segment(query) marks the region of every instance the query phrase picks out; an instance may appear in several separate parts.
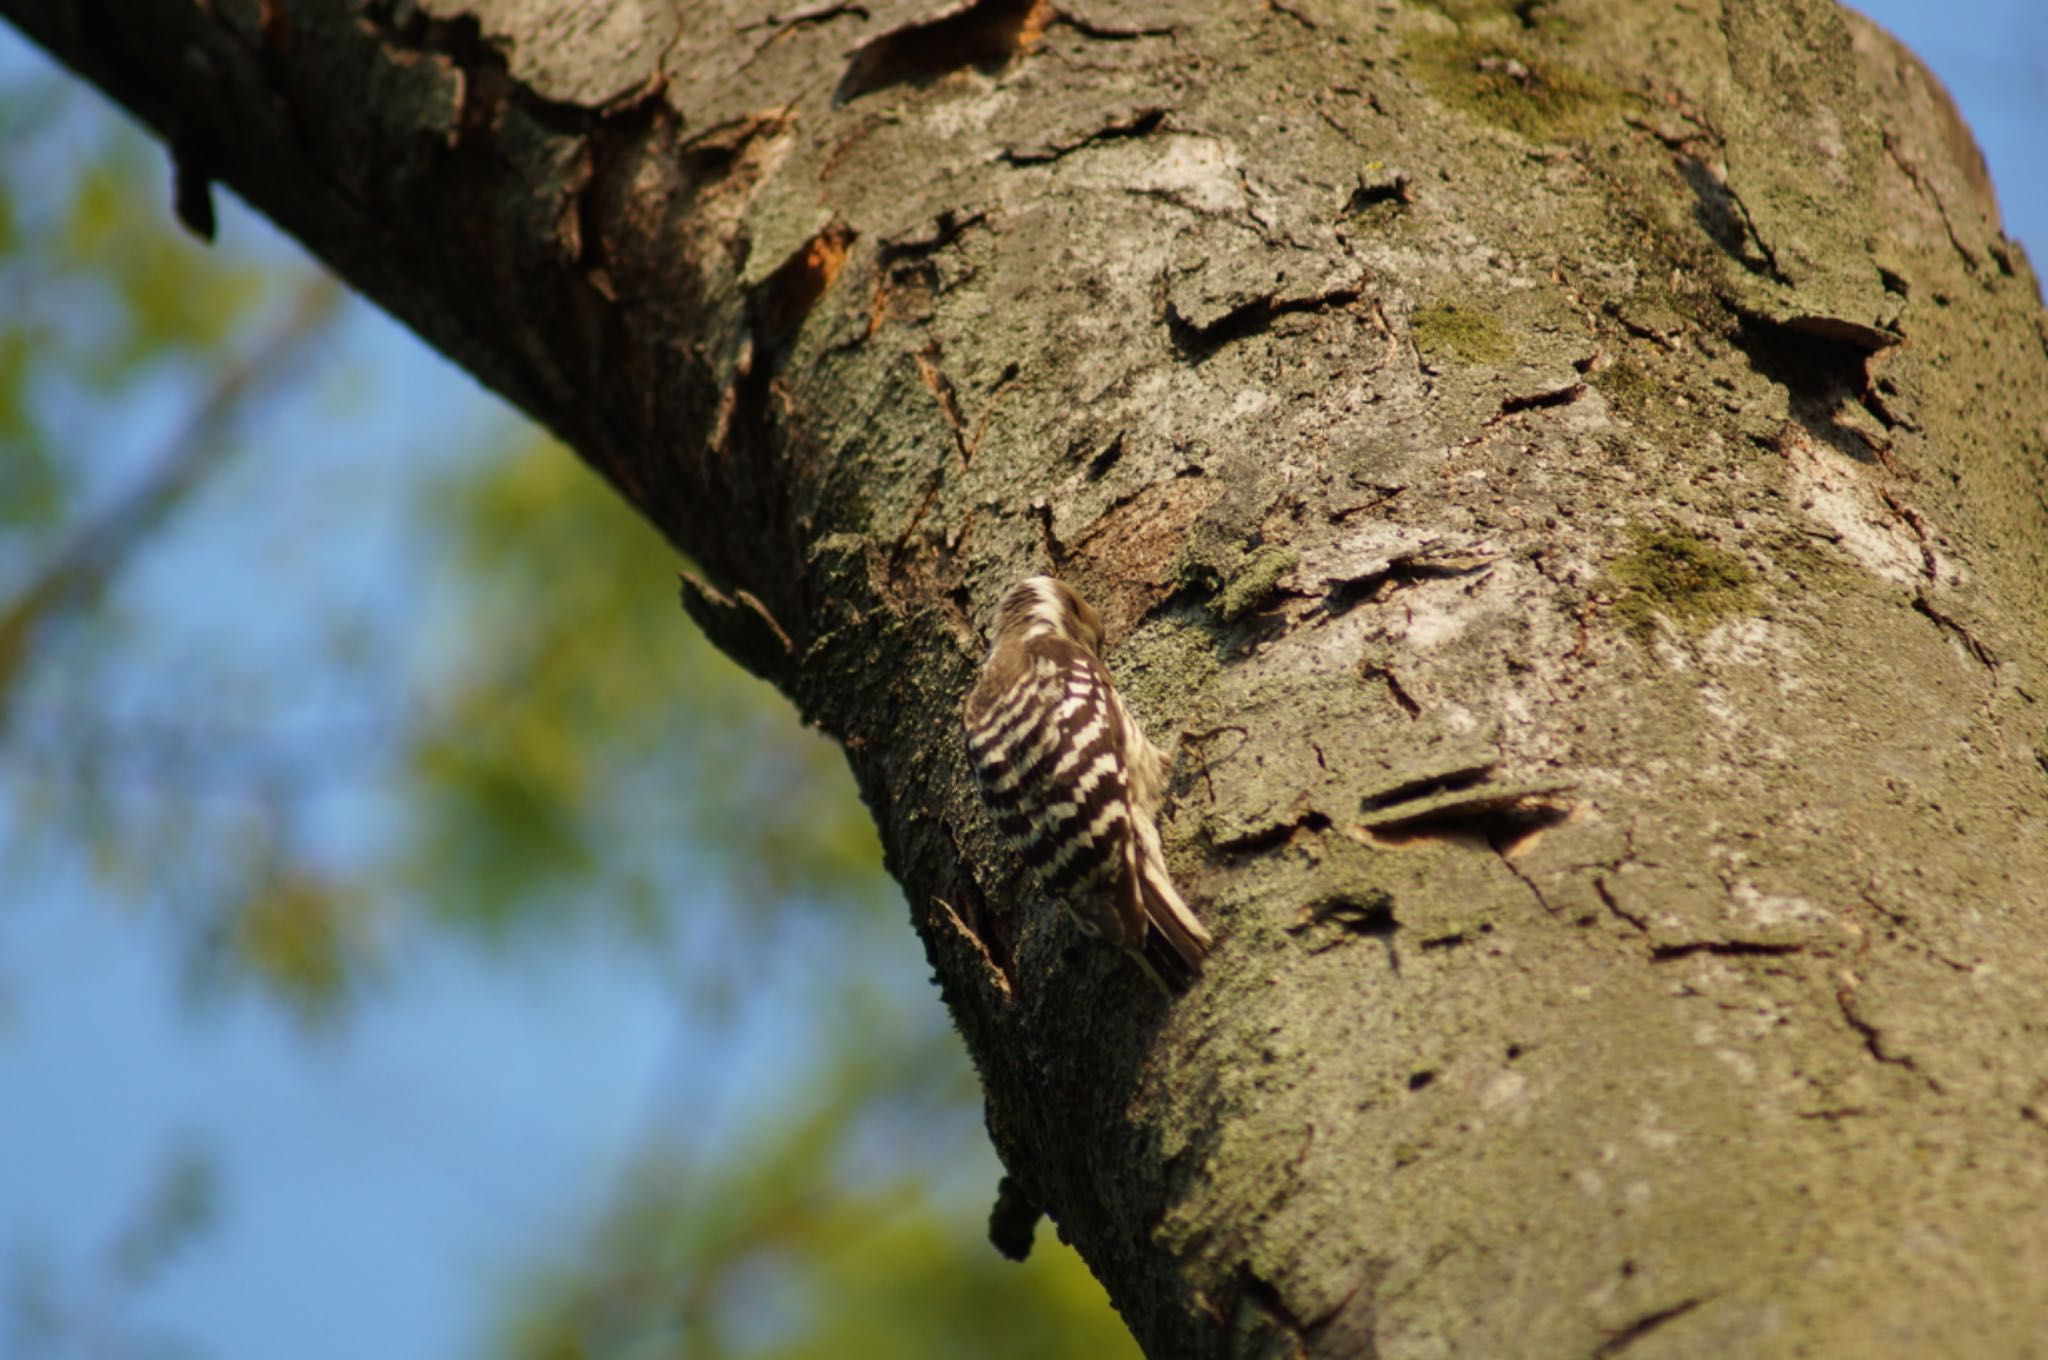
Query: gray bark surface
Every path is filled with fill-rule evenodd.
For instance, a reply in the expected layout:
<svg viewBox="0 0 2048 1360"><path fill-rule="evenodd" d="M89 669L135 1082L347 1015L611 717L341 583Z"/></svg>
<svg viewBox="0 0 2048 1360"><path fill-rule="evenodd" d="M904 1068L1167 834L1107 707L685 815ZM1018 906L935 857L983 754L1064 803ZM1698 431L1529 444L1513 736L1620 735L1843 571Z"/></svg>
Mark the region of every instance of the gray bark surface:
<svg viewBox="0 0 2048 1360"><path fill-rule="evenodd" d="M1891 39L1826 0L1211 4L876 1L795 8L624 0L136 0L0 0L3 12L425 336L565 437L702 567L685 601L712 636L844 741L952 1013L981 1073L1012 1202L1051 1214L1153 1356L2048 1355L2048 352L2038 288L1946 95ZM991 606L1013 579L1051 566L1103 610L1112 666L1136 714L1175 756L1168 857L1218 942L1203 983L1172 1003L1025 891L978 808L955 724Z"/></svg>

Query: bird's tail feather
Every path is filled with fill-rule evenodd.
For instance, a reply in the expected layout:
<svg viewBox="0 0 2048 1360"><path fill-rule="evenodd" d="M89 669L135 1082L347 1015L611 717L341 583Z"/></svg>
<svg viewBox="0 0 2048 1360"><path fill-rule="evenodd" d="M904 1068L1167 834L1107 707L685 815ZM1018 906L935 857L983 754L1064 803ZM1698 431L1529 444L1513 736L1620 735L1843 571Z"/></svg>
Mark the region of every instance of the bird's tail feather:
<svg viewBox="0 0 2048 1360"><path fill-rule="evenodd" d="M1168 993L1185 991L1200 973L1201 965L1213 942L1211 936L1179 896L1165 864L1155 828L1140 825L1133 849L1135 861L1130 877L1145 924L1143 938L1137 953L1147 972Z"/></svg>

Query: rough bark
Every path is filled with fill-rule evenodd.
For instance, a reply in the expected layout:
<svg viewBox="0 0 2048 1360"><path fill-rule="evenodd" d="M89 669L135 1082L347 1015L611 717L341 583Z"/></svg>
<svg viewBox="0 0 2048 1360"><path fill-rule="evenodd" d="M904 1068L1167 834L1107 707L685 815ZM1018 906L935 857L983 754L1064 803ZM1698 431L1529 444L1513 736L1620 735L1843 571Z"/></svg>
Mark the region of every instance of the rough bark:
<svg viewBox="0 0 2048 1360"><path fill-rule="evenodd" d="M229 183L397 315L564 436L703 567L685 600L710 633L844 741L986 1094L1017 1205L1045 1208L1155 1355L2019 1355L2048 1332L2048 704L2048 325L1969 137L1934 81L1890 39L1825 0L1213 4L873 1L806 8L546 0L136 0L0 0L7 15L166 134L189 172ZM1169 856L1220 941L1205 983L1171 1004L1019 888L975 804L954 724L988 606L1015 576L1050 564L1099 603L1133 708L1177 752Z"/></svg>

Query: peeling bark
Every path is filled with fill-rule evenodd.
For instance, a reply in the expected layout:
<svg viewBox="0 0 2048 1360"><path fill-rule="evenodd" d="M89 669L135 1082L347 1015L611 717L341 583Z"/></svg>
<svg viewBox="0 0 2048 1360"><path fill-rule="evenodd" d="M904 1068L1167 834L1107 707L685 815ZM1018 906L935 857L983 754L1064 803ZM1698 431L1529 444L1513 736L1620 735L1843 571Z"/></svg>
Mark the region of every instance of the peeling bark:
<svg viewBox="0 0 2048 1360"><path fill-rule="evenodd" d="M1084 1255L1154 1356L2018 1354L2048 1332L2048 1019L2048 657L2048 322L1968 136L1932 78L1882 33L1824 0L1218 6L989 0L679 7L659 0L137 0L113 24L96 0L0 0L8 16L163 132L190 180L225 182L297 234L347 278L562 435L698 563L684 601L705 630L843 740L987 1093L989 1129L1010 1173L995 1223L1014 1252L1041 1208ZM990 606L1015 577L1050 564L1095 600L1132 707L1176 754L1168 855L1219 941L1205 982L1170 1004L1026 895L977 807L954 724Z"/></svg>

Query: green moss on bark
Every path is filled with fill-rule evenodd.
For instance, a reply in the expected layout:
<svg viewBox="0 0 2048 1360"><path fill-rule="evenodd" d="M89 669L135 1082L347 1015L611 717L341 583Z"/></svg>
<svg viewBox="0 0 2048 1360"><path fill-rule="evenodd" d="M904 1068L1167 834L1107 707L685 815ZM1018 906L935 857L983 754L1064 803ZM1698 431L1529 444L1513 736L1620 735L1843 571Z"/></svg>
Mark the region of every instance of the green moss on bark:
<svg viewBox="0 0 2048 1360"><path fill-rule="evenodd" d="M1250 553L1226 583L1216 603L1217 616L1228 624L1257 609L1270 599L1280 578L1293 568L1300 558L1294 549L1269 544Z"/></svg>
<svg viewBox="0 0 2048 1360"><path fill-rule="evenodd" d="M1622 93L1606 83L1515 40L1482 32L1415 31L1402 44L1413 73L1430 92L1445 103L1532 140L1553 141L1582 136L1610 117L1623 101Z"/></svg>
<svg viewBox="0 0 2048 1360"><path fill-rule="evenodd" d="M1655 630L1655 617L1661 616L1683 632L1699 633L1728 617L1754 612L1758 602L1754 574L1738 557L1689 533L1662 527L1640 527L1635 533L1634 547L1608 565L1607 579L1618 595L1611 612L1634 637L1645 639Z"/></svg>
<svg viewBox="0 0 2048 1360"><path fill-rule="evenodd" d="M1412 336L1418 352L1426 359L1433 361L1451 360L1467 364L1503 365L1515 356L1516 348L1512 338L1500 322L1490 315L1446 302L1437 302L1423 308L1415 314L1412 324Z"/></svg>

